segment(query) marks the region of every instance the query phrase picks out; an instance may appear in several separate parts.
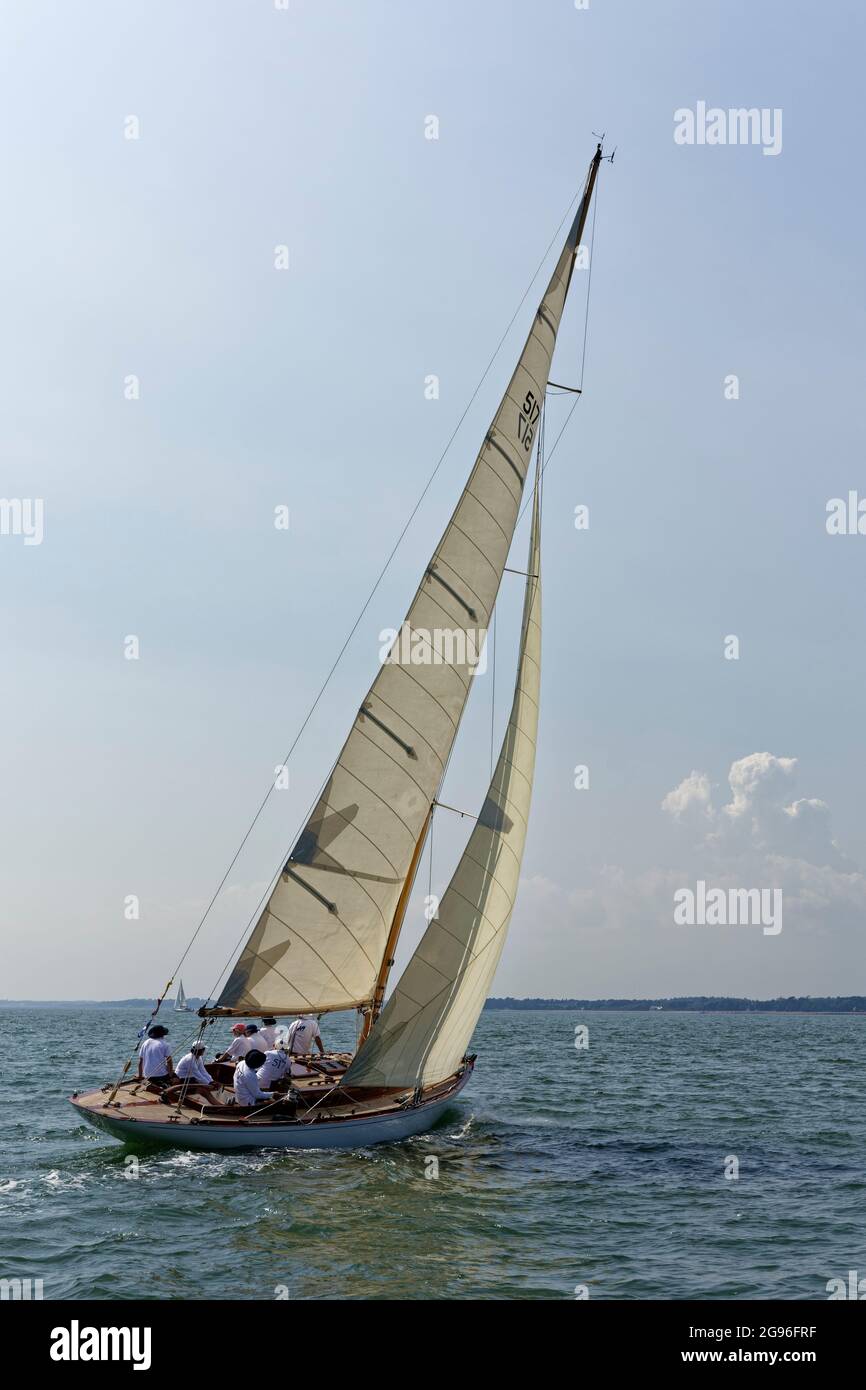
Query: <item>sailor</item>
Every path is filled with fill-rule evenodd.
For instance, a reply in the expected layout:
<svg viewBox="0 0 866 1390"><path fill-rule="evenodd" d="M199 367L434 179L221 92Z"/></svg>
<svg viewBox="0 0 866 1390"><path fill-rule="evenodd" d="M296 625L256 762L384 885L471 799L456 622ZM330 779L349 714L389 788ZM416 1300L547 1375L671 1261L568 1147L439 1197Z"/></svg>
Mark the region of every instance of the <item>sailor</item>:
<svg viewBox="0 0 866 1390"><path fill-rule="evenodd" d="M161 1088L169 1084L172 1074L172 1059L170 1045L164 1040L168 1035L168 1029L161 1025L154 1025L148 1029L146 1038L140 1046L138 1057L138 1081L145 1079L150 1083Z"/></svg>
<svg viewBox="0 0 866 1390"><path fill-rule="evenodd" d="M233 1084L236 1103L240 1106L253 1106L262 1102L266 1103L274 1100L273 1094L262 1089L256 1072L265 1064L265 1054L256 1049L251 1049L237 1064L234 1074Z"/></svg>
<svg viewBox="0 0 866 1390"><path fill-rule="evenodd" d="M245 1033L248 1043L248 1049L255 1048L262 1051L267 1051L265 1041L262 1037L257 1025L254 1023L250 1023L245 1026Z"/></svg>
<svg viewBox="0 0 866 1390"><path fill-rule="evenodd" d="M265 1061L258 1069L257 1074L259 1083L263 1087L273 1086L277 1082L281 1081L287 1075L289 1064L289 1053L283 1048L268 1049L265 1055Z"/></svg>
<svg viewBox="0 0 866 1390"><path fill-rule="evenodd" d="M228 1049L214 1058L218 1062L238 1061L250 1050L251 1044L246 1032L246 1025L237 1022L232 1028L233 1040Z"/></svg>
<svg viewBox="0 0 866 1390"><path fill-rule="evenodd" d="M258 1035L257 1044L262 1047L266 1052L276 1047L277 1043L277 1019L269 1015L262 1018L262 1025L258 1030Z"/></svg>
<svg viewBox="0 0 866 1390"><path fill-rule="evenodd" d="M286 1041L287 1050L294 1056L310 1055L313 1042L317 1044L320 1054L324 1054L324 1048L317 1019L312 1014L301 1014L290 1026Z"/></svg>
<svg viewBox="0 0 866 1390"><path fill-rule="evenodd" d="M218 1097L213 1093L214 1080L206 1068L203 1061L205 1050L205 1043L195 1042L177 1064L176 1075L181 1081L186 1083L183 1089L184 1095L195 1094L204 1096L210 1104L219 1104Z"/></svg>

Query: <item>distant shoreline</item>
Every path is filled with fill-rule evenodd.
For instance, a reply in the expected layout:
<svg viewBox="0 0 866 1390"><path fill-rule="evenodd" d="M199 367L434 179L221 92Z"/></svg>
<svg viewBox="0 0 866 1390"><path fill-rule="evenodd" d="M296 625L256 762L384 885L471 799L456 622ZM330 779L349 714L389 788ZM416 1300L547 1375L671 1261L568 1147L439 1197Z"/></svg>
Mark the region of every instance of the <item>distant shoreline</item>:
<svg viewBox="0 0 866 1390"><path fill-rule="evenodd" d="M866 996L791 996L773 999L756 999L725 996L684 996L652 999L535 999L489 998L484 1006L490 1010L596 1010L630 1012L663 1011L668 1012L695 1012L737 1014L754 1013L835 1014L866 1013Z"/></svg>
<svg viewBox="0 0 866 1390"><path fill-rule="evenodd" d="M687 996L681 997L646 999L566 999L491 997L486 1001L485 1011L519 1010L530 1011L574 1011L647 1012L652 1011L722 1013L862 1014L866 1015L866 996L812 997L790 997L767 1000L719 996ZM156 1000L134 998L119 1000L0 1000L0 1009L55 1008L88 1010L113 1008L152 1010ZM195 997L187 997L191 1018L205 1001ZM163 1007L166 1013L174 1014L173 1000L166 1000Z"/></svg>

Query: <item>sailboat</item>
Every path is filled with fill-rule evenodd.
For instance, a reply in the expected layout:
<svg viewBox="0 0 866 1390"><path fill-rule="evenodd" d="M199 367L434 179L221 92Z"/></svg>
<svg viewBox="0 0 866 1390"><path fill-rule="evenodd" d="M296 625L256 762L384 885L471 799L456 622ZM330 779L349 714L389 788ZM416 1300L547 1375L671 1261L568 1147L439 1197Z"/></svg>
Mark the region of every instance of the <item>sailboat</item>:
<svg viewBox="0 0 866 1390"><path fill-rule="evenodd" d="M182 979L179 983L176 995L174 1007L175 1011L180 1012L193 1012L187 1004Z"/></svg>
<svg viewBox="0 0 866 1390"><path fill-rule="evenodd" d="M450 520L425 569L399 634L411 638L381 664L309 820L297 840L217 1000L200 1008L202 1038L215 1022L356 1010L362 1022L356 1051L313 1058L287 1094L249 1108L235 1105L229 1088L209 1103L182 1084L162 1090L129 1075L131 1058L118 1082L70 1097L80 1116L122 1140L147 1140L206 1150L355 1147L410 1137L433 1128L467 1084L477 1059L467 1051L496 970L514 907L530 809L538 723L541 649L541 461L538 444L554 348L601 160L600 143L588 169L575 216L509 382ZM486 632L507 563L535 452L536 462L531 492L531 520L515 688L508 723L489 787L451 881L395 988L385 1001L389 975L416 873L473 680L479 635ZM231 1081L224 1063L211 1066L217 1086Z"/></svg>

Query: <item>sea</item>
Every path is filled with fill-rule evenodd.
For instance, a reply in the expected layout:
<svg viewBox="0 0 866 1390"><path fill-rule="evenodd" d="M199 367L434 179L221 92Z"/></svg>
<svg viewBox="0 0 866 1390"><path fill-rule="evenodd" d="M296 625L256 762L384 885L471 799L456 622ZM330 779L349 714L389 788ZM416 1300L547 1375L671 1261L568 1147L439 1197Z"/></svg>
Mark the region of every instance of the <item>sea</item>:
<svg viewBox="0 0 866 1390"><path fill-rule="evenodd" d="M540 1300L672 1300L827 1299L830 1280L866 1276L866 1016L834 1015L495 1010L482 1014L472 1046L479 1058L473 1079L435 1131L406 1142L350 1151L260 1151L231 1156L125 1145L81 1123L67 1095L118 1075L146 1018L133 1009L0 1008L5 1067L0 1099L0 1278L40 1280L43 1299ZM325 1045L351 1046L355 1024L348 1017L323 1018ZM194 1015L167 1015L175 1056L195 1027Z"/></svg>

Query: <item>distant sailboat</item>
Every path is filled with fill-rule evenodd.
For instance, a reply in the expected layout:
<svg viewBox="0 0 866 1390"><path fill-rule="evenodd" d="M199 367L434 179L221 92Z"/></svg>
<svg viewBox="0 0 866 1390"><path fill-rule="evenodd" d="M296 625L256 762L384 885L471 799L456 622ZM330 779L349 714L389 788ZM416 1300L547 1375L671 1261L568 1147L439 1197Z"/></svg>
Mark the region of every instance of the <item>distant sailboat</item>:
<svg viewBox="0 0 866 1390"><path fill-rule="evenodd" d="M425 569L403 625L414 638L445 630L458 640L417 665L391 659L382 665L360 708L316 808L294 847L216 1003L201 1008L202 1034L211 1021L358 1010L363 1020L357 1052L310 1060L311 1075L298 1079L291 1095L248 1111L230 1103L207 1105L182 1085L163 1093L126 1078L73 1099L79 1114L118 1137L157 1140L201 1149L351 1147L411 1136L429 1130L465 1086L476 1059L466 1053L498 963L515 902L531 801L539 707L541 643L541 460L536 460L517 672L510 716L494 773L467 845L433 917L387 1003L384 994L421 854L473 680L475 643L488 626L508 558L541 421L556 338L603 153L599 145L588 172L579 207L509 383L450 521ZM176 1008L185 1007L181 985Z"/></svg>
<svg viewBox="0 0 866 1390"><path fill-rule="evenodd" d="M193 1012L187 1004L182 982L181 980L177 990L174 1008L179 1012Z"/></svg>

